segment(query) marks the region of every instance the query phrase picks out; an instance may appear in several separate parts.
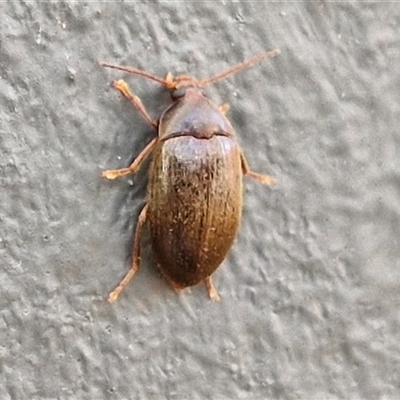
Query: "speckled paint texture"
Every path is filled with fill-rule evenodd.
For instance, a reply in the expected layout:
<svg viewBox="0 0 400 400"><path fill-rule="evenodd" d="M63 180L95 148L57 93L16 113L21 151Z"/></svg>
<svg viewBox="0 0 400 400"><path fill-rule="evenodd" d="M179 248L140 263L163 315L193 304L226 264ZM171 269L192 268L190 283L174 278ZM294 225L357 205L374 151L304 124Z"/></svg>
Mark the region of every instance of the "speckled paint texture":
<svg viewBox="0 0 400 400"><path fill-rule="evenodd" d="M181 400L268 399L400 399L400 133L400 5L395 2L201 2L72 2L9 1L0 3L0 399L176 399ZM240 232L228 257L213 278L223 301L211 303L203 285L177 294L161 276L151 255L148 230L144 233L142 267L116 304L107 304L106 297L129 268L132 236L138 214L146 199L147 163L137 175L110 182L100 177L101 170L127 166L155 134L125 99L108 85L114 79L125 78L155 119L169 103L169 95L155 82L98 67L98 60L131 65L164 77L168 71L205 78L258 53L279 47L283 54L206 88L215 103L231 103L229 116L252 169L277 177L278 183L269 189L245 177L245 204Z"/></svg>

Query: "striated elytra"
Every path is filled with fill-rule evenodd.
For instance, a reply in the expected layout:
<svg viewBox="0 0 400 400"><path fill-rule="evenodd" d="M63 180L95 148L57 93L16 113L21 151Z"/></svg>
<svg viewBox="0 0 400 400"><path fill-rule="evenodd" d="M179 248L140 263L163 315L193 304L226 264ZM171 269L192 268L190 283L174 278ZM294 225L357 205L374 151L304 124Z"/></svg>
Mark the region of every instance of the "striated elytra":
<svg viewBox="0 0 400 400"><path fill-rule="evenodd" d="M234 130L225 115L229 108L227 104L218 107L208 99L202 89L206 85L216 81L267 58L275 57L281 51L277 49L254 57L221 73L200 81L191 76L183 75L173 77L169 72L164 80L142 70L105 63L99 65L143 76L162 84L170 91L172 103L156 122L151 118L140 100L123 80L113 81L113 86L120 91L157 131L157 135L142 151L128 168L103 171L102 176L108 179L114 179L137 171L144 160L151 154L152 158L149 181L149 198L139 216L134 239L131 268L121 282L109 295L108 300L114 302L139 268L140 260L140 248L143 225L147 222L150 228L151 243L159 269L175 289L181 289L204 282L212 300L220 300L210 276L223 261L232 245L240 223L242 206L242 175L248 175L266 185L274 183L274 178L251 171L235 138Z"/></svg>

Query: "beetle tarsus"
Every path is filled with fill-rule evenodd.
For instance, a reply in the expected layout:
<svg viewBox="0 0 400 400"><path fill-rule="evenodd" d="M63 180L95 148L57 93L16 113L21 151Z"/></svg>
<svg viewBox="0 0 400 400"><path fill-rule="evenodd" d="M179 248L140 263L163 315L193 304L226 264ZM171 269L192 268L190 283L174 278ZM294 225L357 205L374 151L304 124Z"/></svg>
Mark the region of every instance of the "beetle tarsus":
<svg viewBox="0 0 400 400"><path fill-rule="evenodd" d="M107 300L110 304L111 303L115 302L118 298L120 294L123 289L124 288L120 285L110 293Z"/></svg>
<svg viewBox="0 0 400 400"><path fill-rule="evenodd" d="M112 180L122 176L135 173L140 167L149 154L152 152L157 141L157 138L154 138L141 152L129 167L116 170L107 170L102 172L102 177Z"/></svg>
<svg viewBox="0 0 400 400"><path fill-rule="evenodd" d="M215 302L219 302L221 299L218 293L213 284L211 276L208 276L204 281L205 284L208 292L208 294L211 300Z"/></svg>
<svg viewBox="0 0 400 400"><path fill-rule="evenodd" d="M271 185L277 183L277 182L276 178L272 177L272 176L260 174L252 171L247 171L246 175L247 175L265 185Z"/></svg>
<svg viewBox="0 0 400 400"><path fill-rule="evenodd" d="M132 263L131 268L115 289L109 294L108 299L109 303L116 301L122 291L128 284L140 267L140 251L142 231L144 223L146 222L148 205L146 204L142 210L139 215L136 229L134 237L133 249L132 256Z"/></svg>
<svg viewBox="0 0 400 400"><path fill-rule="evenodd" d="M118 178L118 177L126 175L131 173L130 169L128 168L122 168L124 169L112 170L107 170L102 172L101 175L104 178L111 180Z"/></svg>
<svg viewBox="0 0 400 400"><path fill-rule="evenodd" d="M112 83L112 86L121 92L131 103L141 114L154 129L157 129L158 123L152 119L149 115L140 98L132 93L127 83L123 80L117 80Z"/></svg>
<svg viewBox="0 0 400 400"><path fill-rule="evenodd" d="M252 171L249 166L246 159L242 153L241 155L241 159L243 175L247 175L260 182L263 184L268 185L275 184L277 181L274 177L267 175L260 174Z"/></svg>

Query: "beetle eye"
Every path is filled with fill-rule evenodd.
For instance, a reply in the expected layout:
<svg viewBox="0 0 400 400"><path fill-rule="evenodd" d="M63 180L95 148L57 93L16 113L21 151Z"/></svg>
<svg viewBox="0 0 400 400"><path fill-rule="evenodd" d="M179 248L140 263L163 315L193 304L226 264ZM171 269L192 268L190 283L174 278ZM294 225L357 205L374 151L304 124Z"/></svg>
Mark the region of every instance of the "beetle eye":
<svg viewBox="0 0 400 400"><path fill-rule="evenodd" d="M171 95L172 99L177 99L184 96L186 93L186 87L185 87L181 86L183 87L178 88L171 92Z"/></svg>

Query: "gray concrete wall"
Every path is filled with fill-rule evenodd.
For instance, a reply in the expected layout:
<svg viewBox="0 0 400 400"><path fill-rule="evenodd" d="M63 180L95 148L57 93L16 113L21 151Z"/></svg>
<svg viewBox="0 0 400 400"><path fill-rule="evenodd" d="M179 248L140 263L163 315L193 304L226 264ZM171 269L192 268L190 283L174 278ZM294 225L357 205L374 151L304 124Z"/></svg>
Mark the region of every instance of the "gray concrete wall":
<svg viewBox="0 0 400 400"><path fill-rule="evenodd" d="M400 399L400 291L400 191L399 130L400 112L400 5L395 2L183 2L9 2L0 3L0 358L0 399ZM142 268L115 305L104 300L129 267L132 233L146 196L146 168L134 176L111 182L101 179L100 170L127 166L154 134L136 111L108 83L123 76L156 119L168 103L168 95L155 83L98 67L99 60L135 66L163 76L169 71L207 77L262 51L279 47L282 55L206 88L216 103L230 102L230 118L253 170L274 175L279 183L271 189L245 178L245 204L241 229L232 251L214 277L222 302L210 302L202 285L177 295L157 271L150 249L148 233L144 236Z"/></svg>

